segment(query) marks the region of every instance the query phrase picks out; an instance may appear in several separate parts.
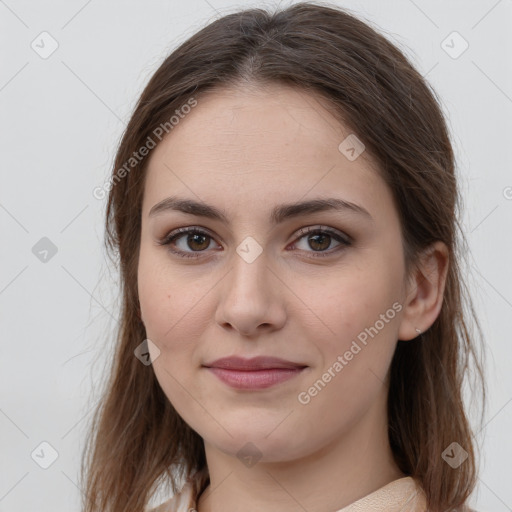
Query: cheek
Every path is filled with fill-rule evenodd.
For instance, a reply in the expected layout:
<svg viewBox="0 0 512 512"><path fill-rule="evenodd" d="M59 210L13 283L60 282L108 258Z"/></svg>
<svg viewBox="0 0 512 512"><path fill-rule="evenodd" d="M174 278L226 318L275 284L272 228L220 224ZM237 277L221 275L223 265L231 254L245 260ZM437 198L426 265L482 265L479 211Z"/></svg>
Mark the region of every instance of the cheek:
<svg viewBox="0 0 512 512"><path fill-rule="evenodd" d="M190 407L190 394L186 391L193 389L194 351L203 328L198 320L201 315L201 292L190 285L191 279L184 277L183 272L178 275L170 275L169 267L157 255L141 249L138 272L138 288L142 319L145 326L147 338L157 345L160 352L158 357L153 362L153 370L162 389L169 400L184 419L188 420L187 412Z"/></svg>
<svg viewBox="0 0 512 512"><path fill-rule="evenodd" d="M304 384L300 404L310 401L307 405L299 405L300 410L311 417L323 416L324 424L332 427L331 435L337 435L339 428L347 428L361 416L384 391L384 382L394 351L398 321L396 287L391 272L355 272L321 286L322 291L309 296L308 306L322 319L315 326L326 324L329 328L319 331L310 326L308 338L315 341L322 354L321 362ZM324 337L320 332L328 332Z"/></svg>
<svg viewBox="0 0 512 512"><path fill-rule="evenodd" d="M179 332L185 330L192 336L197 323L197 309L204 291L192 275L187 275L187 271L171 272L172 268L165 259L164 252L141 248L138 270L138 291L142 318L149 338L153 337L163 348L176 339Z"/></svg>
<svg viewBox="0 0 512 512"><path fill-rule="evenodd" d="M185 406L191 395L183 394L183 389L194 389L193 375L201 363L200 357L197 353L201 338L207 326L205 322L213 316L207 309L211 306L205 296L210 286L204 286L204 279L199 279L186 270L172 271L172 267L166 261L162 261L162 255L149 251L141 250L138 274L138 285L141 314L146 330L146 335L160 350L159 356L154 362L155 374L169 400L178 408L183 404Z"/></svg>
<svg viewBox="0 0 512 512"><path fill-rule="evenodd" d="M397 289L390 272L383 272L377 269L369 271L367 264L364 271L352 268L349 272L340 272L339 276L335 278L331 277L323 282L315 281L315 287L311 286L311 280L302 280L297 295L306 297L306 303L314 314L315 326L311 325L311 329L316 328L328 347L330 352L343 350L347 349L360 333L374 325L380 318L381 314L386 314L398 297ZM389 326L395 323L396 314L393 309L387 316L384 331L391 332ZM382 327L380 321L377 327Z"/></svg>

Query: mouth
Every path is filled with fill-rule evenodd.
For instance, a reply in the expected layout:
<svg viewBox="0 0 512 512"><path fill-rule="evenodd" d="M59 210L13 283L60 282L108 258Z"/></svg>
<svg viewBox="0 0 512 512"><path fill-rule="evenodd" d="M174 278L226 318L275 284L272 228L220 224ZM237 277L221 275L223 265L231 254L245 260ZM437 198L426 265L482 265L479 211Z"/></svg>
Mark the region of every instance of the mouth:
<svg viewBox="0 0 512 512"><path fill-rule="evenodd" d="M308 366L303 364L293 362L278 358L265 356L261 356L249 359L237 357L222 358L207 364L202 365L223 382L231 387L239 389L263 389L271 387L284 382L300 374Z"/></svg>

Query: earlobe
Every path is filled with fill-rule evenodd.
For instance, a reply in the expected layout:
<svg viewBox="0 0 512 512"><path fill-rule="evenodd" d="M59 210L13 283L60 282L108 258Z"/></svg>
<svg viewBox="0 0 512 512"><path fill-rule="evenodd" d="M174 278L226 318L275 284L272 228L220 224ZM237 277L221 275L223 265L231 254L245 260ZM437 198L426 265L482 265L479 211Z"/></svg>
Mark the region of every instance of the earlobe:
<svg viewBox="0 0 512 512"><path fill-rule="evenodd" d="M441 310L449 264L449 252L447 247L442 241L437 241L424 252L416 266L412 276L409 280L404 301L403 313L398 334L398 340L410 340L416 338L433 324Z"/></svg>

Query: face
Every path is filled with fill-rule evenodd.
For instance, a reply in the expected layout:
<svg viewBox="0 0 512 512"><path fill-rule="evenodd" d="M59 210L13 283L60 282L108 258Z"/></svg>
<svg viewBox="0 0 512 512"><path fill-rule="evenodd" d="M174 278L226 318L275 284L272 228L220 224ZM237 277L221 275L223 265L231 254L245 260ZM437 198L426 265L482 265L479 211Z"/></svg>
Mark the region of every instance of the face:
<svg viewBox="0 0 512 512"><path fill-rule="evenodd" d="M386 377L398 336L404 288L404 263L400 224L390 192L366 151L360 154L338 147L351 133L330 114L322 100L304 92L278 85L264 89L236 89L216 91L198 99L198 104L151 153L144 190L138 284L141 313L148 337L159 349L152 365L161 387L179 414L209 445L234 456L251 441L266 461L284 461L306 456L348 435L378 402L382 406L386 396ZM300 368L247 373L205 367L218 359L231 356L246 358L266 356L284 359ZM282 206L330 198L340 207L289 208ZM171 197L201 203L203 211L178 207L165 200ZM237 387L219 378L221 373L240 379ZM268 386L271 378L284 379ZM223 215L219 218L210 215L212 210Z"/></svg>

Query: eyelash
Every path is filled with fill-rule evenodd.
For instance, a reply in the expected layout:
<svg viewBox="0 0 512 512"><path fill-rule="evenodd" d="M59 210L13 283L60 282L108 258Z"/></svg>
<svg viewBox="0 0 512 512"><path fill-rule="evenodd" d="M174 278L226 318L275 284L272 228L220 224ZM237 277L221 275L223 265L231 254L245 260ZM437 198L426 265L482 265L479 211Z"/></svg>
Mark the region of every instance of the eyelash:
<svg viewBox="0 0 512 512"><path fill-rule="evenodd" d="M347 236L343 236L332 229L319 227L312 227L308 226L300 229L298 233L299 237L297 241L303 238L307 235L318 234L326 234L342 244L342 246L328 251L305 251L314 253L313 258L330 256L330 255L351 245L352 243L351 239ZM171 249L170 245L176 240L187 234L190 235L196 234L203 235L213 240L213 237L206 232L196 227L189 227L187 228L180 228L170 233L163 239L158 241L158 245L164 246L169 244L169 251L177 256L185 258L198 258L203 251L193 251L191 254L180 250Z"/></svg>

